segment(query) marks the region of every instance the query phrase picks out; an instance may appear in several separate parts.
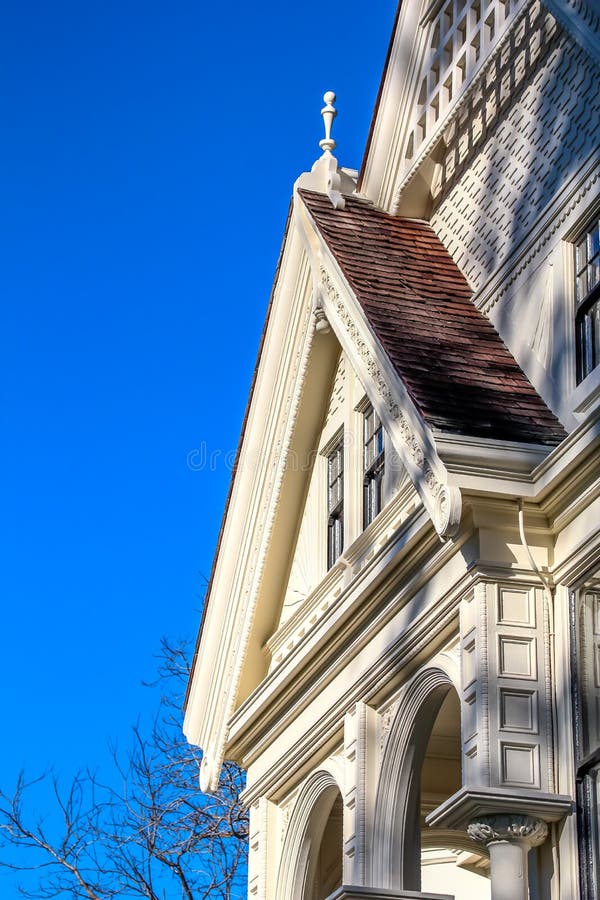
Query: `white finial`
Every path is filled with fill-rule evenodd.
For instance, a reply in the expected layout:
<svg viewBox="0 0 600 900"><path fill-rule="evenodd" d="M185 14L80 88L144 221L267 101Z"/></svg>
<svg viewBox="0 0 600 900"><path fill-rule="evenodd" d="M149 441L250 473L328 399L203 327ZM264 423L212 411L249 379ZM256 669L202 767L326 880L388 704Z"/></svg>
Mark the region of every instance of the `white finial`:
<svg viewBox="0 0 600 900"><path fill-rule="evenodd" d="M323 98L326 105L322 108L321 113L324 121L325 131L325 138L319 142L320 148L325 152L330 152L334 150L337 142L330 137L333 119L337 116L337 112L333 105L336 99L335 92L329 91L325 93Z"/></svg>

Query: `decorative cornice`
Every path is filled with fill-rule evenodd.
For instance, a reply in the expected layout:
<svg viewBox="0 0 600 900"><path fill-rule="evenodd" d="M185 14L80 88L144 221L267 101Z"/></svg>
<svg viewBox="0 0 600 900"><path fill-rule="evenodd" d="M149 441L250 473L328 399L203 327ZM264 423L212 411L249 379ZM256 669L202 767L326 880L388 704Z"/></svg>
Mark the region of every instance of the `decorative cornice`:
<svg viewBox="0 0 600 900"><path fill-rule="evenodd" d="M483 816L468 825L467 832L470 838L475 842L486 846L495 841L506 841L518 843L524 843L531 847L539 846L546 840L548 833L548 826L544 821L531 816L519 814L497 814L495 815Z"/></svg>
<svg viewBox="0 0 600 900"><path fill-rule="evenodd" d="M330 895L328 900L452 900L453 896L444 894L424 892L415 893L413 890L393 890L382 888L343 885L343 886Z"/></svg>
<svg viewBox="0 0 600 900"><path fill-rule="evenodd" d="M287 462L287 453L298 414L302 389L305 380L315 329L310 327L311 310L308 306L304 311L303 326L305 341L294 362L291 375L289 391L285 401L283 424L272 456L271 471L265 498L263 504L250 566L246 578L246 584L243 596L245 601L242 614L238 619L237 652L230 655L230 666L228 681L230 685L234 679L237 685L242 664L245 657L250 635L247 621L248 609L251 617L261 582L268 543L274 523L277 504L280 495ZM225 753L225 748L228 738L228 730L224 729L220 746L218 750L219 769ZM225 720L229 722L235 699L235 689L229 693L229 706Z"/></svg>
<svg viewBox="0 0 600 900"><path fill-rule="evenodd" d="M390 646L389 653L373 662L358 680L350 685L336 703L320 716L318 723L303 733L270 770L246 788L244 800L248 803L265 793L274 793L288 782L290 768L296 765L304 765L318 747L323 747L339 728L340 709L348 709L365 697L373 695L377 686L384 684L392 685L400 668L409 667L426 651L431 653L433 636L457 627L457 600L464 591L466 580L471 576L465 575L448 594L438 599L423 617L415 609L413 625ZM304 706L297 703L297 691L298 681L297 676L294 681L290 678L280 691L265 693L254 704L246 700L245 722L258 722L265 712L267 721L263 718L259 727L241 725L234 739L234 754L244 753L249 765L288 727L293 716L297 716ZM314 696L323 691L348 663L347 654L338 655L336 661L325 673L310 681L311 689L302 697ZM368 619L373 634L389 620L387 615ZM353 621L359 618L361 612L369 613L370 604L359 604ZM414 597L417 581L407 587L406 593ZM404 597L401 593L395 601L399 609L403 606ZM354 642L351 647L356 654L362 649L361 643ZM378 605L381 597L375 596L373 607ZM386 586L382 588L382 595L390 588ZM312 672L308 670L307 679L312 677ZM440 547L443 553L447 552L446 547ZM322 655L318 661L323 665Z"/></svg>
<svg viewBox="0 0 600 900"><path fill-rule="evenodd" d="M397 392L391 385L344 301L341 293L331 275L321 263L319 271L322 287L335 310L339 321L351 341L375 388L382 399L393 422L397 423L397 430L402 440L402 446L397 448L409 464L409 472L416 470L418 474L416 484L432 517L436 531L444 538L452 537L457 533L461 518L462 504L460 492L457 488L449 486L439 479L429 458L430 454L417 435L407 415L401 410Z"/></svg>

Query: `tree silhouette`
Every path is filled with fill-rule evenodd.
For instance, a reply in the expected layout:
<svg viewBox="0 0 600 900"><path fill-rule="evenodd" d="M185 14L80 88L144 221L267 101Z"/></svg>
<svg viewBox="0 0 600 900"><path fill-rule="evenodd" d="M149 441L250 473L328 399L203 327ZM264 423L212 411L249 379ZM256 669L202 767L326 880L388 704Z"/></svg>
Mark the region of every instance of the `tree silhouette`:
<svg viewBox="0 0 600 900"><path fill-rule="evenodd" d="M236 765L225 763L217 792L212 795L202 795L197 782L201 752L187 743L180 732L181 702L189 674L188 643L176 644L162 640L156 681L148 686L162 691L157 715L148 733L139 725L133 728L132 745L125 755L113 748L110 784L101 780L90 770L79 772L65 790L53 771L30 781L21 773L12 795L0 790L0 866L31 873L19 890L23 896L34 898L70 897L103 900L117 896L153 900L178 897L194 900L230 900L245 894L248 816L239 799L244 775ZM32 796L40 782L51 782L55 803L49 815L41 817L31 811Z"/></svg>

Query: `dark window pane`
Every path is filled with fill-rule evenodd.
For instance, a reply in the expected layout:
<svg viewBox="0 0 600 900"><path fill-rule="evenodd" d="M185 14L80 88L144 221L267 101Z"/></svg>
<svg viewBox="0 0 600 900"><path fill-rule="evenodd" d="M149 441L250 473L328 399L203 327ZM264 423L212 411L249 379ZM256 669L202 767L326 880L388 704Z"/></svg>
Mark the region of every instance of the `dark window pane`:
<svg viewBox="0 0 600 900"><path fill-rule="evenodd" d="M577 383L581 382L600 362L600 222L596 221L575 244L575 251L576 345Z"/></svg>
<svg viewBox="0 0 600 900"><path fill-rule="evenodd" d="M371 406L364 413L364 425L363 429L364 441L364 451L363 526L367 527L379 513L382 507L382 492L384 468L384 435L381 421Z"/></svg>
<svg viewBox="0 0 600 900"><path fill-rule="evenodd" d="M597 254L600 249L600 233L598 223L597 223L592 230L589 237L589 252L590 258Z"/></svg>
<svg viewBox="0 0 600 900"><path fill-rule="evenodd" d="M328 569L332 566L343 550L343 476L344 472L343 461L343 441L341 440L328 457L328 518L327 559Z"/></svg>

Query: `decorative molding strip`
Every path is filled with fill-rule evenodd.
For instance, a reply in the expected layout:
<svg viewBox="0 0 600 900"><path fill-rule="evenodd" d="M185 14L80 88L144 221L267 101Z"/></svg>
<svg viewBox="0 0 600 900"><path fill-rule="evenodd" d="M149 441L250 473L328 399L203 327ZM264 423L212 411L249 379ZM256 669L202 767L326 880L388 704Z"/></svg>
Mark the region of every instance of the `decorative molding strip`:
<svg viewBox="0 0 600 900"><path fill-rule="evenodd" d="M321 265L320 269L321 281L331 301L335 304L339 317L363 361L379 393L385 401L390 413L394 419L404 420L401 414L393 392L387 383L376 361L361 335L357 326L343 302L339 292L328 272ZM423 451L414 439L412 453L414 460L420 457L422 466ZM407 426L409 437L413 436Z"/></svg>
<svg viewBox="0 0 600 900"><path fill-rule="evenodd" d="M552 686L552 678L556 676L552 669L550 646L553 639L550 635L552 628L550 618L549 602L545 591L540 591L541 595L543 622L544 683L545 705L547 711L545 733L548 763L547 788L551 793L559 790L556 780L555 745L558 746L558 736L554 734L552 707L554 700ZM537 603L538 588L533 588L534 603Z"/></svg>
<svg viewBox="0 0 600 900"><path fill-rule="evenodd" d="M321 284L337 313L339 320L350 339L377 391L384 401L391 417L397 424L405 453L412 465L417 471L417 484L426 496L426 502L436 529L442 537L452 537L458 530L462 508L462 503L459 490L444 483L438 478L427 456L427 452L416 435L407 416L401 411L395 391L391 387L346 305L332 277L322 264L320 270Z"/></svg>
<svg viewBox="0 0 600 900"><path fill-rule="evenodd" d="M291 814L300 793L300 787L296 787L292 792L280 805L280 835L282 844L283 844L289 823Z"/></svg>
<svg viewBox="0 0 600 900"><path fill-rule="evenodd" d="M379 761L382 761L389 736L392 723L394 719L400 703L399 698L386 707L380 714L379 754Z"/></svg>
<svg viewBox="0 0 600 900"><path fill-rule="evenodd" d="M475 585L473 601L477 618L476 648L477 660L479 697L477 703L479 720L478 725L481 734L480 743L481 760L479 771L489 773L491 768L489 722L490 718L489 676L490 670L489 650L487 634L488 630L488 588L485 582L479 582Z"/></svg>

